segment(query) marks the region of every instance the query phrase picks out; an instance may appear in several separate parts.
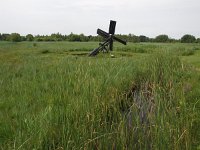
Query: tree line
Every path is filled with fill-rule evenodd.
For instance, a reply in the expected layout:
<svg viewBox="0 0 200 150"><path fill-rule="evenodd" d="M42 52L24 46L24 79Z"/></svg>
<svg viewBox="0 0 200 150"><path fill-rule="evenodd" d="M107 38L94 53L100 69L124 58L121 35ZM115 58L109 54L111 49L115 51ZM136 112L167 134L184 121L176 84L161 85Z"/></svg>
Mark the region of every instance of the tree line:
<svg viewBox="0 0 200 150"><path fill-rule="evenodd" d="M42 41L46 42L45 41L49 42L52 41L72 41L70 42L76 41L80 42L97 41L102 41L103 39L102 37L98 36L91 36L93 35L87 36L83 34L74 34L72 33L68 35L63 35L59 33L55 33L50 35L38 35L34 36L31 34L29 34L25 36L20 35L19 33L5 34L3 33L2 35L0 32L0 41L10 41L14 42L29 41L38 41L38 42ZM143 35L137 36L133 34L124 35L120 34L116 35L116 36L127 41L128 42L132 42L136 43L143 42L151 42L170 43L176 42L187 43L200 43L200 38L196 38L195 36L188 34L185 35L180 38L182 39L173 39L169 37L170 36L164 34L156 36L155 38L150 38L146 36Z"/></svg>

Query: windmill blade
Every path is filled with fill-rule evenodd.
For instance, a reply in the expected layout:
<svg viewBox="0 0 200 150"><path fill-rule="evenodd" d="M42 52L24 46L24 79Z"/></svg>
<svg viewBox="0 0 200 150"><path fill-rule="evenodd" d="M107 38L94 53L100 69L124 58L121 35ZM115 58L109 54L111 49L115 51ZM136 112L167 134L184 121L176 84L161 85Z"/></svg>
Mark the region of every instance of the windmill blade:
<svg viewBox="0 0 200 150"><path fill-rule="evenodd" d="M106 32L100 29L97 29L97 34L105 38L109 38L110 37L109 33Z"/></svg>
<svg viewBox="0 0 200 150"><path fill-rule="evenodd" d="M109 30L109 34L110 34L114 35L115 33L116 21L111 20L110 23Z"/></svg>
<svg viewBox="0 0 200 150"><path fill-rule="evenodd" d="M110 41L110 38L109 38L97 48L92 51L89 55L90 56L96 56L99 52L100 51L104 49L104 47L108 45Z"/></svg>
<svg viewBox="0 0 200 150"><path fill-rule="evenodd" d="M99 53L100 49L99 47L95 49L88 55L91 56L95 56Z"/></svg>
<svg viewBox="0 0 200 150"><path fill-rule="evenodd" d="M107 51L105 52L112 51L113 49L113 44L114 40L115 40L125 45L128 43L126 41L114 36L115 32L116 25L116 21L110 20L109 32L108 33L100 29L97 29L97 34L105 39L103 39L104 41L104 42L99 44L99 47L95 49L93 49L93 51L88 55L91 56L96 56L100 51L104 51L102 52Z"/></svg>
<svg viewBox="0 0 200 150"><path fill-rule="evenodd" d="M113 39L114 39L119 42L125 45L127 44L127 42L118 38L114 36L113 35Z"/></svg>

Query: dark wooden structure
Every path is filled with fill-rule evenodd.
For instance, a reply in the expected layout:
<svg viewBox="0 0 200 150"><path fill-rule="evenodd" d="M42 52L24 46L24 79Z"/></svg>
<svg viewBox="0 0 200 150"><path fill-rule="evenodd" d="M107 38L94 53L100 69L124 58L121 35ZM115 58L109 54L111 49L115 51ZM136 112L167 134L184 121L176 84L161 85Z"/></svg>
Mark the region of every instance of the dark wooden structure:
<svg viewBox="0 0 200 150"><path fill-rule="evenodd" d="M97 34L103 37L104 38L104 42L99 44L99 47L94 49L89 55L90 56L95 56L101 51L105 52L112 51L113 49L113 44L114 40L115 40L125 45L126 45L126 41L123 40L118 38L114 35L115 33L116 21L112 21L112 19L110 22L109 31L108 33L100 29L97 29Z"/></svg>

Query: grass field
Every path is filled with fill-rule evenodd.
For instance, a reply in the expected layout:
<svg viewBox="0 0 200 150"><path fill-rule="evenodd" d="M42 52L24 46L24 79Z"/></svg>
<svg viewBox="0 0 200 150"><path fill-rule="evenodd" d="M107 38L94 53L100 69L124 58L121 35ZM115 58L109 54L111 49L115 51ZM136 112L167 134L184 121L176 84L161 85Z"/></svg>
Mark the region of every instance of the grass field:
<svg viewBox="0 0 200 150"><path fill-rule="evenodd" d="M112 53L115 57L111 59L110 54L100 54L96 57L88 57L87 54L99 44L95 42L43 42L22 42L18 43L4 42L0 42L0 149L4 150L13 149L17 150L46 149L53 149L57 150L68 149L150 149L181 149L200 149L200 55L200 44L188 44L172 43L168 44L140 43L139 44L129 43L126 47L116 43L114 50Z"/></svg>

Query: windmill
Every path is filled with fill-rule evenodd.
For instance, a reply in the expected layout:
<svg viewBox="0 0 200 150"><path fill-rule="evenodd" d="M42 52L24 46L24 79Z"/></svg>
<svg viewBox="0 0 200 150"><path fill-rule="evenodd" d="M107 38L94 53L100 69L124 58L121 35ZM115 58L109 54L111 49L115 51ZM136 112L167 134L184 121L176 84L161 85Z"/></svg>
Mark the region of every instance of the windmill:
<svg viewBox="0 0 200 150"><path fill-rule="evenodd" d="M99 47L94 49L89 55L90 56L95 56L101 51L105 52L112 51L113 49L113 42L116 41L117 41L125 45L126 45L126 41L123 40L118 38L114 35L115 33L116 21L111 20L110 22L109 31L108 33L100 29L97 29L97 34L103 37L104 38L104 42L99 44Z"/></svg>

